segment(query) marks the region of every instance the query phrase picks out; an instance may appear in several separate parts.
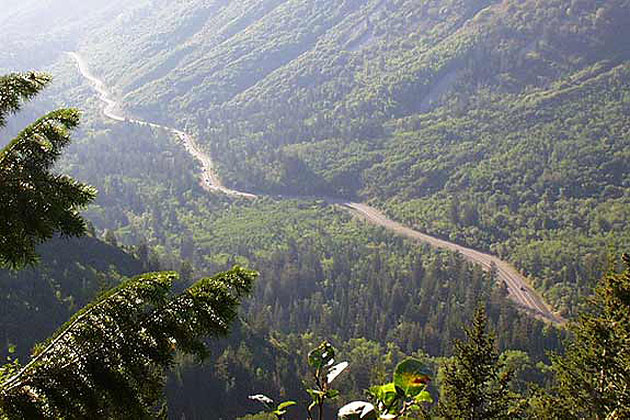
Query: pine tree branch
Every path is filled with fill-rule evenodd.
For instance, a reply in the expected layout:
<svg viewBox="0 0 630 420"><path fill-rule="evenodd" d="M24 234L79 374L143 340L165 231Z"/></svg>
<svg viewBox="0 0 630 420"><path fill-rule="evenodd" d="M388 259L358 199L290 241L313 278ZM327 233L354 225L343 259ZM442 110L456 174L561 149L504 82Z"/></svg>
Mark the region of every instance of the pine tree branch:
<svg viewBox="0 0 630 420"><path fill-rule="evenodd" d="M199 281L178 295L169 297L174 273L156 273L139 277L121 286L80 312L54 336L43 351L8 381L0 385L0 407L15 415L31 410L47 418L58 416L74 418L74 412L80 417L101 410L118 414L123 408L136 410L136 418L144 418L152 410L161 393L163 373L172 363L175 346L185 353L205 355L205 347L200 338L225 334L243 296L249 294L256 273L236 267L230 271ZM128 394L136 396L126 402L115 400ZM153 276L153 284L146 283L147 276ZM94 405L90 405L89 398L95 399ZM125 390L121 396L115 389Z"/></svg>
<svg viewBox="0 0 630 420"><path fill-rule="evenodd" d="M37 72L29 72L27 73L16 73L0 76L0 127L4 127L7 115L19 111L21 107L22 102L30 100L49 84L53 80L49 74Z"/></svg>
<svg viewBox="0 0 630 420"><path fill-rule="evenodd" d="M78 236L84 233L85 225L77 210L89 203L96 196L96 190L69 177L52 174L50 170L60 155L62 150L70 141L69 133L79 122L79 112L72 109L64 109L51 112L26 128L7 146L0 151L0 228L0 266L7 266L14 269L36 262L35 246L52 237L55 232L70 236Z"/></svg>
<svg viewBox="0 0 630 420"><path fill-rule="evenodd" d="M70 321L70 324L61 331L44 349L17 373L2 384L2 392L8 392L22 385L21 383L14 384L12 383L19 380L21 376L27 373L29 369L36 365L40 361L51 352L60 341L67 337L73 330L73 328L102 306L111 303L111 300L123 293L127 291L128 285L109 295L106 295L77 315L75 319Z"/></svg>

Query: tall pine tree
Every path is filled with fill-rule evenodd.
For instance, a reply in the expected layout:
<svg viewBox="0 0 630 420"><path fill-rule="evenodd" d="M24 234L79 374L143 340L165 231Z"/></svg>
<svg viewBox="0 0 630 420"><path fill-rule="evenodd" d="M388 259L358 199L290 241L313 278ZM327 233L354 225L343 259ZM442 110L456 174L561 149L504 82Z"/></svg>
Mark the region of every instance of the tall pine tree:
<svg viewBox="0 0 630 420"><path fill-rule="evenodd" d="M623 260L625 270L619 273L611 271L602 279L590 301L590 309L582 313L577 320L570 324L569 329L573 335L569 341L564 356L556 356L553 360L553 369L556 374L557 385L554 394L540 406L557 418L594 419L618 420L630 418L630 256L624 253Z"/></svg>
<svg viewBox="0 0 630 420"><path fill-rule="evenodd" d="M486 313L484 308L480 306L476 310L472 325L466 329L466 341L455 340L453 357L445 363L442 373L442 382L441 393L437 410L438 418L458 420L514 419L517 414L518 398L510 391L511 373L504 368L496 348L493 332L488 332L488 322Z"/></svg>

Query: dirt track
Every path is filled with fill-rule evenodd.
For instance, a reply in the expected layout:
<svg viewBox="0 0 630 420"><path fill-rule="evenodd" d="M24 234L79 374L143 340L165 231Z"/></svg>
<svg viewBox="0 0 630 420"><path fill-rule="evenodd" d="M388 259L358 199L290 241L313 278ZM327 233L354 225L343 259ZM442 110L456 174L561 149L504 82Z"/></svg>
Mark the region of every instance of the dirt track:
<svg viewBox="0 0 630 420"><path fill-rule="evenodd" d="M378 210L363 203L357 203L335 199L325 199L328 203L339 205L348 209L356 215L396 233L412 239L427 243L432 246L458 252L466 259L479 265L488 271L494 268L497 274L498 281L504 282L507 286L509 297L531 315L560 326L566 321L553 313L545 303L541 297L529 284L526 278L511 265L495 256L475 250L425 234L405 226L388 218ZM100 100L104 103L103 113L106 117L119 122L125 121L137 124L165 130L173 134L191 155L199 161L202 167L201 184L206 190L213 192L220 192L228 195L254 199L257 195L247 192L238 191L225 187L217 175L210 157L196 142L190 134L174 128L151 122L125 117L120 104L112 98L104 82L92 75L86 63L78 53L67 53L75 60L82 75L89 81L100 96Z"/></svg>

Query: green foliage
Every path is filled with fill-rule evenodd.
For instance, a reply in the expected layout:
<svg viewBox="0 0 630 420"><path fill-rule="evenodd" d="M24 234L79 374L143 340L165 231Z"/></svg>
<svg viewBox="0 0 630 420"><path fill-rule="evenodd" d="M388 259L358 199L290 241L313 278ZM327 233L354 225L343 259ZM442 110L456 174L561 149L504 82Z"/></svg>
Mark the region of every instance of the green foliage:
<svg viewBox="0 0 630 420"><path fill-rule="evenodd" d="M233 3L195 1L137 4L87 42L109 79L115 80L140 113L177 121L205 138L228 183L269 191L320 192L373 199L397 219L428 232L502 255L525 269L556 306L570 315L604 266L606 246L627 244L627 138L628 114L628 1L597 2L548 0L513 2L444 0L371 0L295 2L245 0ZM92 151L79 150L67 163L75 172L88 172L107 192L90 211L99 229L110 229L125 244L147 240L168 266L179 265L180 254L201 269L229 266L236 261L252 261L266 273L245 313L258 337L273 337L273 344L254 338L222 344L216 376L203 375L208 382L226 379L208 395L231 402L249 379L268 380L280 395L293 364L283 347L306 341L312 330L348 344L346 348L370 360L370 368L349 374L360 382L383 374L380 370L394 362L374 356L377 347L395 355L423 349L433 355L448 355L447 342L461 335L460 326L476 300L489 301L488 308L499 346L526 349L537 359L556 344L557 332L524 318L504 303L502 287L493 288L493 279L452 256L414 246L355 222L319 202L244 204L207 198L196 186L193 164L166 141L149 146L139 139L142 129L130 126L89 133ZM119 169L103 176L110 161Z"/></svg>
<svg viewBox="0 0 630 420"><path fill-rule="evenodd" d="M11 418L153 418L164 410L162 390L165 382L165 370L172 366L176 350L194 355L201 360L208 355L201 338L225 335L243 297L249 293L256 273L236 267L230 271L200 280L179 294L172 294L171 288L178 275L170 272L147 274L125 282L79 312L46 342L36 348L32 360L0 384L0 411Z"/></svg>
<svg viewBox="0 0 630 420"><path fill-rule="evenodd" d="M79 309L97 297L106 290L117 285L125 278L159 268L147 265L146 261L139 260L129 253L109 245L89 235L78 238L66 239L56 238L37 247L37 251L41 256L39 264L18 271L10 270L0 270L0 341L3 345L0 349L0 358L10 355L8 346L4 343L13 343L16 348L15 356L22 360L26 359L32 346L50 335Z"/></svg>
<svg viewBox="0 0 630 420"><path fill-rule="evenodd" d="M556 0L507 2L479 0L374 0L290 2L244 0L230 5L197 1L140 7L145 18L132 26L118 21L99 30L89 48L105 75L123 90L135 112L189 127L211 151L223 179L230 185L270 192L317 193L374 200L394 218L427 232L502 255L536 278L534 285L568 317L576 313L581 298L591 293L592 281L604 272L606 248L611 243L623 249L630 241L623 222L628 217L627 132L630 99L627 37L630 19L626 0L599 2ZM140 29L153 36L135 37ZM123 14L132 22L134 11Z"/></svg>
<svg viewBox="0 0 630 420"><path fill-rule="evenodd" d="M198 272L216 272L236 263L255 267L263 274L250 305L243 309L257 331L274 330L284 334L317 331L320 336L342 341L362 337L385 344L394 342L409 354L422 347L429 355L448 355L450 339L461 336L462 321L471 316L477 301L490 301L489 315L501 347L528 350L536 361L545 356L545 350L556 348L558 331L521 315L512 307L501 309L505 302L501 288L495 288L493 278L459 258L403 239L351 217L343 210L316 200L275 200L264 198L250 202L207 194L198 185L195 162L163 132L118 123L110 128L91 127L86 139L73 146L62 163L65 171L96 186L101 193L85 214L101 233L106 229L114 232L120 244L146 243L152 254L158 256L166 268L179 270L182 259L190 260ZM243 389L242 398L250 395Z"/></svg>
<svg viewBox="0 0 630 420"><path fill-rule="evenodd" d="M368 367L363 371L348 370L344 375L350 378L339 385L344 402L360 398L369 384L388 381L384 372L393 371L400 354L411 354L421 348L432 356L449 355L451 338L462 337L462 321L472 315L477 300L489 301L489 316L501 349L514 348L530 352L535 362L545 357L545 350L557 348L560 332L528 317L507 304L501 287L494 287L493 277L453 255L412 243L353 218L344 211L315 200L261 200L245 202L208 195L198 188L193 162L158 131L152 136L147 129L123 125L90 134L88 142L76 144L65 162L75 175L97 186L101 194L86 213L99 230L112 229L121 244L130 244L145 241L166 267L178 269L183 256L191 260L198 272L222 271L234 262L255 267L263 274L248 305L243 308L246 330L214 348L219 361L208 366L181 368L181 375L169 387L171 413L194 418L214 409L227 419L242 415L253 390L261 389L281 400L302 400L300 381L310 380L310 374L301 368L301 361L316 342L330 336L347 355L353 352L353 365L365 358ZM299 354L286 354L284 348L301 349ZM308 343L308 332L317 332L317 338ZM270 334L280 343L265 341ZM393 362L385 357L391 351Z"/></svg>
<svg viewBox="0 0 630 420"><path fill-rule="evenodd" d="M397 366L394 375L394 382L395 387L400 388L402 394L415 399L417 397L426 389L426 385L431 381L424 365L418 359L406 359Z"/></svg>
<svg viewBox="0 0 630 420"><path fill-rule="evenodd" d="M191 260L196 272L219 272L236 263L257 268L263 274L249 303L242 308L246 322L228 341L212 344L217 360L205 366L183 365L168 386L170 415L197 418L211 410L228 419L243 414L252 390L261 389L281 400L302 400L301 382L312 378L301 362L310 349L326 337L335 340L354 366L364 359L368 367L363 371L347 370L339 387L344 402L360 398L370 383L384 383L400 358L421 349L432 356L449 355L451 338L463 337L461 325L471 315L478 300L487 301L491 324L498 332L497 340L501 349L514 348L530 352L534 363L544 358L546 349L558 348L560 332L522 314L505 301L501 287L494 288L494 278L456 256L407 241L349 216L345 211L316 200L281 200L262 199L251 202L206 194L198 185L195 162L163 132L129 124L103 125L91 124L87 113L88 122L82 126L87 133L64 154L61 169L98 187L99 196L84 214L101 233L106 229L113 231L120 245L142 244L144 271L158 269L154 262L159 260L164 269L180 270L182 258ZM46 327L41 323L40 338L58 324ZM529 376L538 381L540 375L535 372ZM300 350L286 354L284 348ZM23 350L31 345L19 344Z"/></svg>
<svg viewBox="0 0 630 420"><path fill-rule="evenodd" d="M52 169L62 150L70 142L69 133L79 123L79 112L72 109L61 109L48 114L26 128L0 152L0 256L0 267L20 268L37 260L35 246L51 238L55 232L70 236L81 236L87 227L77 211L94 199L95 190L68 177L55 174ZM20 101L29 99L39 92L50 80L49 76L36 73L23 74L13 74L0 78L0 128L4 125L7 115L20 109Z"/></svg>
<svg viewBox="0 0 630 420"><path fill-rule="evenodd" d="M630 255L624 254L623 259L624 269L620 272L611 271L602 279L590 301L589 309L568 327L573 334L566 347L566 355L554 357L552 367L556 375L556 384L551 395L543 397L539 407L556 418L611 419L622 419L630 417Z"/></svg>
<svg viewBox="0 0 630 420"><path fill-rule="evenodd" d="M266 408L268 413L274 416L279 420L281 420L287 412L288 408L298 404L294 401L287 401L280 403L276 406L272 399L261 394L253 395L248 398L257 401L263 404Z"/></svg>
<svg viewBox="0 0 630 420"><path fill-rule="evenodd" d="M472 326L466 329L467 341L455 341L453 358L444 364L441 374L442 389L437 410L439 418L458 420L512 419L518 416L519 401L516 395L511 392L509 387L512 379L512 372L504 370L498 353L496 349L493 334L487 332L487 317L484 309L479 307L472 322Z"/></svg>
<svg viewBox="0 0 630 420"><path fill-rule="evenodd" d="M338 419L343 420L389 418L398 418L423 409L425 404L434 402L427 390L430 379L424 366L419 360L412 358L407 358L397 365L393 375L393 382L380 386L373 386L367 391L374 404L360 401L355 401L344 406L337 413ZM318 416L320 420L324 418L324 403L339 396L339 391L331 388L331 382L344 370L348 367L348 362L343 362L334 366L335 349L327 340L308 353L308 364L317 387L306 389L312 400L307 409L309 419L313 418L313 408L318 407ZM269 411L274 410L274 401L261 394L248 397L264 404ZM280 418L278 411L282 410L282 416L286 412L282 403L274 413ZM293 406L295 402L284 403ZM357 367L365 370L365 365Z"/></svg>
<svg viewBox="0 0 630 420"><path fill-rule="evenodd" d="M28 73L16 73L0 76L0 127L4 127L8 116L19 111L23 102L31 99L35 96L52 81L52 77L46 73L30 72Z"/></svg>
<svg viewBox="0 0 630 420"><path fill-rule="evenodd" d="M427 371L423 363L419 360L412 358L407 358L397 365L393 375L393 382L378 386L373 386L368 390L368 394L376 409L379 414L379 418L398 418L415 413L424 417L424 413L425 405L433 403L433 399L427 389L430 380L430 376Z"/></svg>

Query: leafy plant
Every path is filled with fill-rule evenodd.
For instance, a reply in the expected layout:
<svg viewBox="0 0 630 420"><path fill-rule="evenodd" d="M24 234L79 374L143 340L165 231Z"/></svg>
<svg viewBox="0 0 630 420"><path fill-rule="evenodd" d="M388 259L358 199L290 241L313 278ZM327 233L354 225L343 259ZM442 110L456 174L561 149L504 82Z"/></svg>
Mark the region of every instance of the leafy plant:
<svg viewBox="0 0 630 420"><path fill-rule="evenodd" d="M339 396L339 391L331 387L332 382L348 367L348 362L342 362L335 365L335 349L329 342L324 341L316 348L310 351L308 355L308 362L311 373L315 383L315 387L310 387L305 390L311 396L311 402L307 409L308 419L312 420L314 408L318 408L318 419L322 420L324 413L324 405L327 400L332 400ZM267 412L274 415L279 419L287 413L286 409L297 404L293 401L284 402L276 406L272 399L262 394L256 394L249 397L251 399L260 402L267 408Z"/></svg>
<svg viewBox="0 0 630 420"><path fill-rule="evenodd" d="M306 389L312 400L308 408L308 418L313 419L312 413L314 408L318 407L318 418L321 420L323 417L324 403L328 400L334 399L339 396L339 391L331 388L331 383L348 367L348 362L341 362L335 366L335 348L328 342L326 341L321 343L318 347L309 352L308 357L308 361L311 372L315 382L315 387Z"/></svg>
<svg viewBox="0 0 630 420"><path fill-rule="evenodd" d="M262 394L257 394L249 396L250 399L257 401L264 405L267 413L274 415L278 420L281 420L287 412L288 408L298 404L294 401L286 401L281 403L276 406L274 400Z"/></svg>
<svg viewBox="0 0 630 420"><path fill-rule="evenodd" d="M428 385L430 381L430 377L423 363L416 359L412 358L408 358L397 365L394 373L392 382L382 385L371 387L368 391L369 398L375 405L381 419L396 419L406 414L411 410L418 409L422 409L423 405L427 403L432 403L433 399L427 390Z"/></svg>
<svg viewBox="0 0 630 420"><path fill-rule="evenodd" d="M347 404L338 410L337 416L339 420L362 420L397 419L412 412L424 409L425 404L433 403L433 399L427 389L431 379L427 369L421 361L413 358L407 358L397 365L394 372L392 382L383 385L371 387L367 392L371 402L361 401L354 401ZM316 348L310 351L308 355L308 363L315 383L315 387L305 389L312 399L307 409L308 419L313 420L313 412L317 407L317 419L322 420L324 416L324 405L327 400L332 400L339 396L339 391L331 387L332 382L348 367L348 362L335 363L335 349L329 342L324 341ZM250 399L260 402L267 408L267 412L275 415L279 420L286 412L286 408L297 404L292 401L286 402L276 406L272 399L262 394L249 396Z"/></svg>

